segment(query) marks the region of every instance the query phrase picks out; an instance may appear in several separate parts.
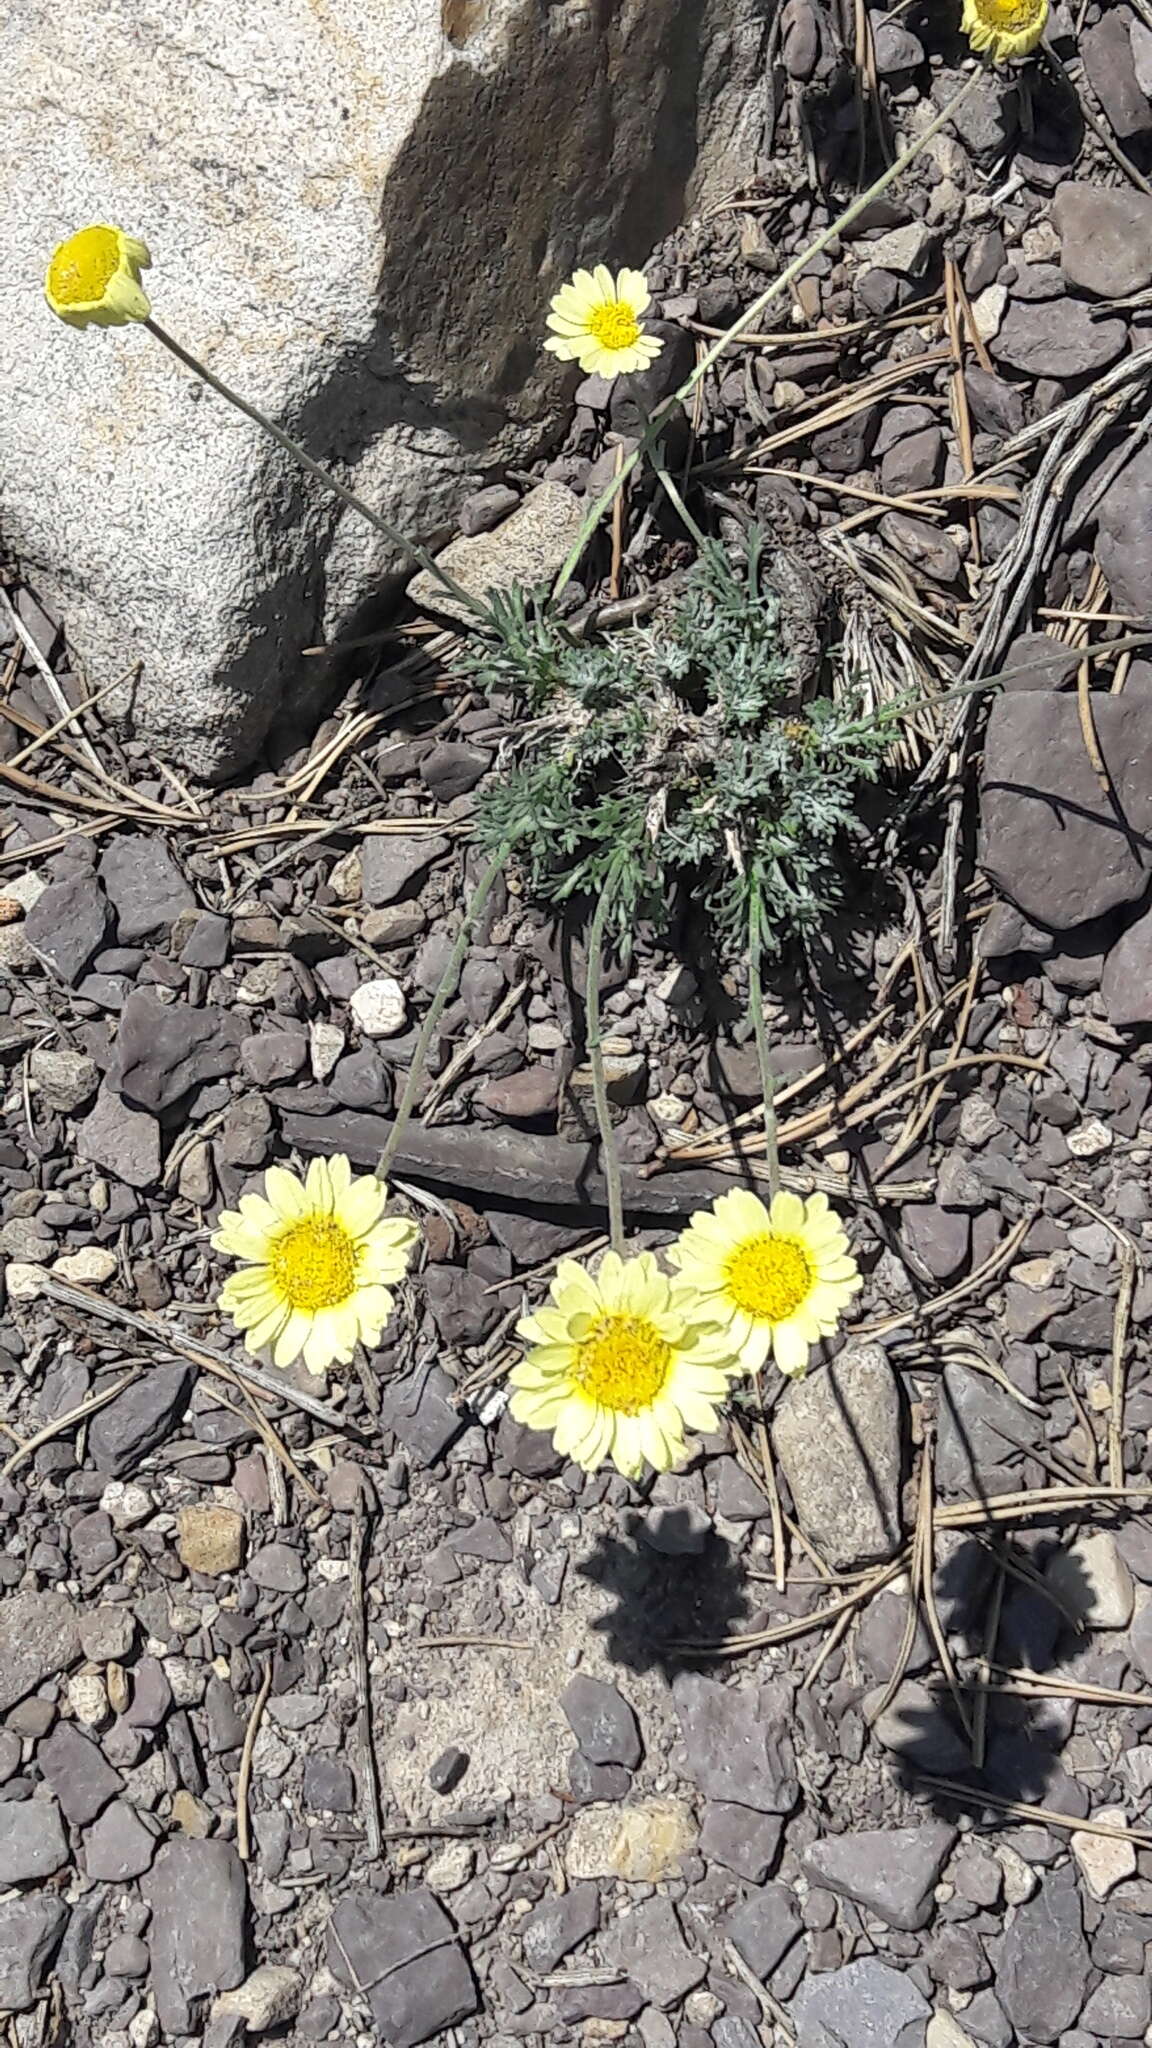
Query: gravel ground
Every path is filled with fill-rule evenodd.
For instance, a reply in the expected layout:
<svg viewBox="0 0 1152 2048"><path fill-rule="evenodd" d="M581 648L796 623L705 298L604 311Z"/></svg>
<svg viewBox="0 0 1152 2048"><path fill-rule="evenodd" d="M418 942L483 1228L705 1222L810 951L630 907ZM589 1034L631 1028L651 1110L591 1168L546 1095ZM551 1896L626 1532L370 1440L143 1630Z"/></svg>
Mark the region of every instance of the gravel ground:
<svg viewBox="0 0 1152 2048"><path fill-rule="evenodd" d="M274 1160L341 1148L371 1167L479 863L467 827L515 721L452 680L450 638L428 619L370 653L323 730L228 791L188 791L135 743L85 723L24 754L81 689L31 591L13 583L0 810L0 1252L5 1262L0 1533L0 2011L18 2048L151 2048L157 2043L598 2044L640 2048L996 2048L1152 2041L1152 1534L1137 1498L1150 1473L1152 664L1130 642L1152 611L1146 396L1152 255L1152 19L1116 3L1052 16L1056 67L990 77L903 184L805 274L763 339L730 351L682 433L697 515L727 533L751 510L769 527L795 633L839 631L868 644L877 686L1008 673L987 717L973 696L924 725L916 760L948 729L960 798L948 838L930 822L899 889L861 902L771 994L788 1170L840 1202L867 1280L852 1321L809 1380L777 1396L767 1433L785 1518L786 1583L778 1583L771 1491L750 1399L679 1473L639 1486L571 1467L506 1413L509 1328L560 1252L602 1243L582 1037L580 929L549 926L512 882L496 889L441 1030L395 1175L423 1245L381 1349L329 1384L251 1368L216 1311L212 1221ZM880 98L860 100L829 15L788 0L775 73L776 134L757 185L656 253L650 273L669 344L649 377L649 405L831 215L821 180L855 174L860 115L906 138L955 87L962 50L928 8L870 17ZM658 1247L737 1166L727 1125L759 1100L740 971L712 961L689 917L605 973L611 1090L636 1242ZM497 478L460 512L479 573L511 573L555 547L565 499L600 490L636 421L633 392L584 379L564 444L536 477ZM621 590L636 597L690 559L670 515L636 492L625 529Z"/></svg>

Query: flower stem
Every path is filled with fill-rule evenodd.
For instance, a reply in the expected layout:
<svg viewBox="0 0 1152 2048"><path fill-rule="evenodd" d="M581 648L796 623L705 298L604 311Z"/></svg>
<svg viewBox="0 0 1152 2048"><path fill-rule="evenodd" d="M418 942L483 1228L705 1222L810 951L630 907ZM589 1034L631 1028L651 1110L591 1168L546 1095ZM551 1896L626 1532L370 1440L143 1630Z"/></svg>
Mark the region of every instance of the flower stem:
<svg viewBox="0 0 1152 2048"><path fill-rule="evenodd" d="M447 1004L455 990L469 942L483 908L511 850L512 841L506 841L498 850L482 874L467 906L449 958L419 1032L393 1123L375 1170L377 1179L386 1179L408 1124L433 1035Z"/></svg>
<svg viewBox="0 0 1152 2048"><path fill-rule="evenodd" d="M606 1186L610 1244L622 1258L625 1254L622 1179L613 1134L603 1059L600 997L602 954L607 916L611 904L615 867L614 862L601 891L587 935L587 957L585 987L586 1028L585 1042L591 1076L593 1098L600 1141L601 1162Z"/></svg>
<svg viewBox="0 0 1152 2048"><path fill-rule="evenodd" d="M776 1079L771 1061L767 1030L764 1021L761 967L762 959L762 928L763 906L759 886L754 884L750 894L748 942L749 1010L758 1059L762 1089L769 1199L773 1199L780 1189L780 1176L778 1142L778 1124L775 1106Z"/></svg>
<svg viewBox="0 0 1152 2048"><path fill-rule="evenodd" d="M179 362L256 425L323 486L371 524L396 547L432 575L486 624L490 618L489 610L462 587L419 543L412 541L334 477L281 428L217 376L150 317L141 323Z"/></svg>
<svg viewBox="0 0 1152 2048"><path fill-rule="evenodd" d="M685 401L723 352L753 327L764 309L788 288L806 266L862 214L875 198L883 194L953 117L985 73L982 68L974 71L957 93L910 146L779 274L730 328L723 333L703 355L692 372L672 395L672 401ZM609 485L591 507L554 584L552 594L556 600L569 581L593 533L635 467L649 451L661 427L650 420L635 449L624 458Z"/></svg>

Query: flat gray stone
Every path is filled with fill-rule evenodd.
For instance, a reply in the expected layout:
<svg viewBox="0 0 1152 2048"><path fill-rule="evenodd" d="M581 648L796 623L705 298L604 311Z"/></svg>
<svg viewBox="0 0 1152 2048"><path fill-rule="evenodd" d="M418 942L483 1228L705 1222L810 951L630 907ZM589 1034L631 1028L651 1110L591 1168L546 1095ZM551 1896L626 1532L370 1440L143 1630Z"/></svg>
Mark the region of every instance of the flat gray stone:
<svg viewBox="0 0 1152 2048"><path fill-rule="evenodd" d="M82 871L48 887L30 910L22 928L23 936L41 961L61 980L73 986L79 980L91 958L104 942L109 920L109 903L94 874Z"/></svg>
<svg viewBox="0 0 1152 2048"><path fill-rule="evenodd" d="M67 1670L81 1655L77 1611L68 1597L57 1591L12 1594L0 1600L0 1712L5 1712L47 1678Z"/></svg>
<svg viewBox="0 0 1152 2048"><path fill-rule="evenodd" d="M519 1924L524 1960L533 1971L542 1972L553 1970L565 1956L598 1929L600 1922L600 1904L599 1887L590 1881L571 1885L565 1893L547 1898L529 1912Z"/></svg>
<svg viewBox="0 0 1152 2048"><path fill-rule="evenodd" d="M910 1977L875 1957L867 1957L831 1972L807 1977L793 1999L789 2017L797 2030L798 2048L862 2048L895 2048L905 2027L927 2022L932 2010Z"/></svg>
<svg viewBox="0 0 1152 2048"><path fill-rule="evenodd" d="M76 1142L77 1156L133 1188L144 1189L156 1184L161 1172L160 1127L155 1117L144 1112L130 1108L106 1082L101 1088L95 1105L78 1128Z"/></svg>
<svg viewBox="0 0 1152 2048"><path fill-rule="evenodd" d="M99 864L99 874L115 915L119 944L130 946L156 932L169 929L182 913L195 908L195 895L161 838L153 834L135 833L116 836L107 846Z"/></svg>
<svg viewBox="0 0 1152 2048"><path fill-rule="evenodd" d="M1053 221L1061 240L1061 267L1066 278L1076 288L1106 299L1121 299L1145 289L1152 281L1152 198L1131 190L1108 190L1075 180L1058 184L1052 202Z"/></svg>
<svg viewBox="0 0 1152 2048"><path fill-rule="evenodd" d="M192 1385L192 1369L183 1363L150 1364L148 1371L92 1417L89 1427L89 1452L96 1469L117 1479L134 1470L139 1460L161 1444L186 1408Z"/></svg>
<svg viewBox="0 0 1152 2048"><path fill-rule="evenodd" d="M87 1831L84 1844L84 1862L88 1878L100 1881L123 1882L142 1875L152 1864L157 1848L157 1838L146 1826L136 1810L122 1801L114 1800Z"/></svg>
<svg viewBox="0 0 1152 2048"><path fill-rule="evenodd" d="M29 2011L35 2003L42 1987L46 1969L56 1950L69 1917L68 1907L60 1900L43 1895L10 1900L0 1905L0 2013L19 2013Z"/></svg>
<svg viewBox="0 0 1152 2048"><path fill-rule="evenodd" d="M1095 692L1092 709L1097 735L1122 814L1118 819L1102 792L1084 748L1075 696L1066 693L1022 692L999 696L992 705L987 729L981 795L979 861L997 888L1031 921L1064 932L1142 898L1152 865L1152 783L1145 770L1152 747L1152 698ZM1152 605L1152 588L1134 608L1111 584L1117 607L1142 613ZM1102 540L1097 547L1105 567Z"/></svg>
<svg viewBox="0 0 1152 2048"><path fill-rule="evenodd" d="M244 1867L229 1841L175 1838L163 1845L142 1888L153 1915L148 1936L151 1955L151 1984L160 2025L174 2036L197 2032L206 1999L221 1991L235 1989L245 1977L245 1928L247 1885Z"/></svg>
<svg viewBox="0 0 1152 2048"><path fill-rule="evenodd" d="M895 1379L881 1346L849 1345L831 1364L788 1386L774 1414L772 1442L789 1485L801 1528L833 1569L850 1569L887 1558L901 1541L900 1496L901 1444L899 1398Z"/></svg>
<svg viewBox="0 0 1152 2048"><path fill-rule="evenodd" d="M1152 1023L1152 909L1144 911L1111 946L1104 961L1100 989L1109 1022L1117 1029L1130 1029Z"/></svg>
<svg viewBox="0 0 1152 2048"><path fill-rule="evenodd" d="M69 1852L58 1805L53 1798L0 1802L0 1887L47 1879L69 1861Z"/></svg>
<svg viewBox="0 0 1152 2048"><path fill-rule="evenodd" d="M933 1890L957 1838L955 1828L940 1821L916 1828L860 1830L814 1843L803 1855L804 1869L816 1884L874 1913L889 1926L913 1933L926 1925L933 1911Z"/></svg>
<svg viewBox="0 0 1152 2048"><path fill-rule="evenodd" d="M452 842L440 835L390 833L370 837L364 842L361 855L363 901L374 907L392 905L404 897L415 892L432 866L449 852Z"/></svg>
<svg viewBox="0 0 1152 2048"><path fill-rule="evenodd" d="M1108 581L1114 608L1144 619L1152 612L1152 451L1142 445L1121 470L1099 500L1096 557ZM1118 704L1123 698L1108 698Z"/></svg>
<svg viewBox="0 0 1152 2048"><path fill-rule="evenodd" d="M678 1673L671 1687L683 1738L688 1773L705 1798L734 1802L766 1814L788 1814L794 1808L799 1790L789 1723L792 1710L792 1691L780 1680L757 1686L726 1685L694 1672Z"/></svg>
<svg viewBox="0 0 1152 2048"><path fill-rule="evenodd" d="M1094 319L1086 303L1071 298L1023 300L1013 296L996 335L989 342L990 352L997 361L1037 377L1051 377L1061 381L1096 373L1116 361L1126 347L1127 329L1123 320Z"/></svg>
<svg viewBox="0 0 1152 2048"><path fill-rule="evenodd" d="M618 1968L636 1985L650 2004L666 2010L680 2002L708 1973L708 1958L688 1948L675 1908L669 1899L658 1896L643 1902L628 1915L618 1920L601 1936L600 1947L607 1961Z"/></svg>
<svg viewBox="0 0 1152 2048"><path fill-rule="evenodd" d="M385 1896L364 1888L345 1893L335 1908L327 1930L328 1967L342 1983L366 1996L388 2048L414 2048L478 2011L479 1998L472 1971L448 1914L427 1888Z"/></svg>
<svg viewBox="0 0 1152 2048"><path fill-rule="evenodd" d="M581 1751L592 1762L598 1764L619 1764L634 1770L640 1761L643 1750L635 1711L613 1684L579 1673L569 1683L561 1697L561 1705Z"/></svg>
<svg viewBox="0 0 1152 2048"><path fill-rule="evenodd" d="M802 1929L795 1896L789 1887L781 1883L761 1885L730 1912L724 1924L724 1933L756 1976L766 1982L800 1936Z"/></svg>
<svg viewBox="0 0 1152 2048"><path fill-rule="evenodd" d="M40 1745L37 1754L38 1764L68 1820L74 1825L85 1825L94 1819L123 1788L121 1774L108 1763L98 1744L72 1723L61 1721Z"/></svg>
<svg viewBox="0 0 1152 2048"><path fill-rule="evenodd" d="M1083 2004L1091 1967L1083 1929L1082 1910L1074 1869L1067 1867L1046 1873L1034 1897L1019 1906L1002 1945L995 1992L1012 2024L1023 2039L1048 2047L1075 2023Z"/></svg>
<svg viewBox="0 0 1152 2048"><path fill-rule="evenodd" d="M247 1031L241 1018L209 1004L196 1008L185 1002L163 1002L155 989L145 986L133 990L124 1004L117 1036L115 1064L109 1071L109 1083L133 1108L157 1117L203 1083L236 1073L239 1063L239 1046Z"/></svg>

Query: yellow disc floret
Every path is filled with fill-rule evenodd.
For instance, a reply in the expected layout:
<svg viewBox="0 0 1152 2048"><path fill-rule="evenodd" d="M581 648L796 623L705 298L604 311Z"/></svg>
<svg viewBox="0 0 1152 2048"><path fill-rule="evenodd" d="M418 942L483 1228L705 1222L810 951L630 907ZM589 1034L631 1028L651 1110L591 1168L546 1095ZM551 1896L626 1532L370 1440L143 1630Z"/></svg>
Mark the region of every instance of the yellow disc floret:
<svg viewBox="0 0 1152 2048"><path fill-rule="evenodd" d="M586 373L613 377L643 369L658 355L663 345L661 338L644 332L643 318L651 299L643 273L623 269L614 277L604 264L591 271L579 269L552 299L546 325L551 331L544 347L563 361L576 361Z"/></svg>
<svg viewBox="0 0 1152 2048"><path fill-rule="evenodd" d="M726 1271L727 1283L733 1301L748 1314L777 1323L791 1316L810 1294L814 1275L814 1266L803 1246L797 1240L769 1233L743 1242L729 1259Z"/></svg>
<svg viewBox="0 0 1152 2048"><path fill-rule="evenodd" d="M964 0L961 27L975 50L987 52L994 63L1029 54L1041 40L1047 24L1049 0Z"/></svg>
<svg viewBox="0 0 1152 2048"><path fill-rule="evenodd" d="M65 323L82 328L92 324L105 327L146 320L150 314L150 303L140 281L140 271L150 265L150 254L144 242L109 224L94 224L76 232L56 248L48 267L44 287L47 304Z"/></svg>

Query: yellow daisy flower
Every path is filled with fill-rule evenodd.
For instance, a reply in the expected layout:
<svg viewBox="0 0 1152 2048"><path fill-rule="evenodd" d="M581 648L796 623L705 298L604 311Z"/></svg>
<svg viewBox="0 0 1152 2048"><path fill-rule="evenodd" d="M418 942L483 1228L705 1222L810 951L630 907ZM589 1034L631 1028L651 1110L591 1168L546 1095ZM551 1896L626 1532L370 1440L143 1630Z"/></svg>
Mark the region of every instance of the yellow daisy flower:
<svg viewBox="0 0 1152 2048"><path fill-rule="evenodd" d="M975 51L987 51L993 62L999 63L1029 54L1039 42L1047 25L1049 0L964 0L961 28Z"/></svg>
<svg viewBox="0 0 1152 2048"><path fill-rule="evenodd" d="M624 1477L639 1478L646 1460L658 1470L670 1470L686 1457L685 1426L707 1432L716 1426L716 1411L737 1369L731 1347L689 1291L663 1273L650 1252L626 1259L608 1250L595 1279L576 1262L562 1259L550 1284L552 1303L518 1324L518 1333L532 1347L511 1373L513 1416L525 1425L552 1433L557 1450L590 1472L610 1457Z"/></svg>
<svg viewBox="0 0 1152 2048"><path fill-rule="evenodd" d="M806 1370L810 1346L836 1329L841 1313L862 1283L841 1224L822 1193L804 1200L789 1191L778 1192L769 1208L748 1190L735 1190L720 1197L709 1212L697 1212L667 1256L699 1297L703 1309L721 1323L744 1371L755 1371L773 1354L781 1372L799 1378Z"/></svg>
<svg viewBox="0 0 1152 2048"><path fill-rule="evenodd" d="M547 324L552 333L543 346L563 361L576 361L586 374L599 374L609 378L643 369L662 351L662 338L645 333L641 321L650 303L650 294L642 272L621 268L615 279L605 265L598 265L593 272L580 268L552 299Z"/></svg>
<svg viewBox="0 0 1152 2048"><path fill-rule="evenodd" d="M81 329L90 324L106 327L146 320L151 312L150 302L140 282L140 270L150 266L150 253L145 243L113 226L98 223L77 232L55 249L45 278L45 295L50 308L65 322Z"/></svg>
<svg viewBox="0 0 1152 2048"><path fill-rule="evenodd" d="M347 1156L313 1160L303 1183L284 1167L271 1166L264 1175L265 1196L244 1195L237 1211L223 1211L210 1241L216 1249L247 1263L222 1286L218 1301L244 1335L245 1346L253 1355L269 1347L276 1365L286 1367L302 1354L306 1368L319 1376L333 1363L348 1363L358 1342L376 1343L395 1305L391 1287L405 1275L418 1228L406 1219L382 1216L387 1187L373 1175L353 1179Z"/></svg>

